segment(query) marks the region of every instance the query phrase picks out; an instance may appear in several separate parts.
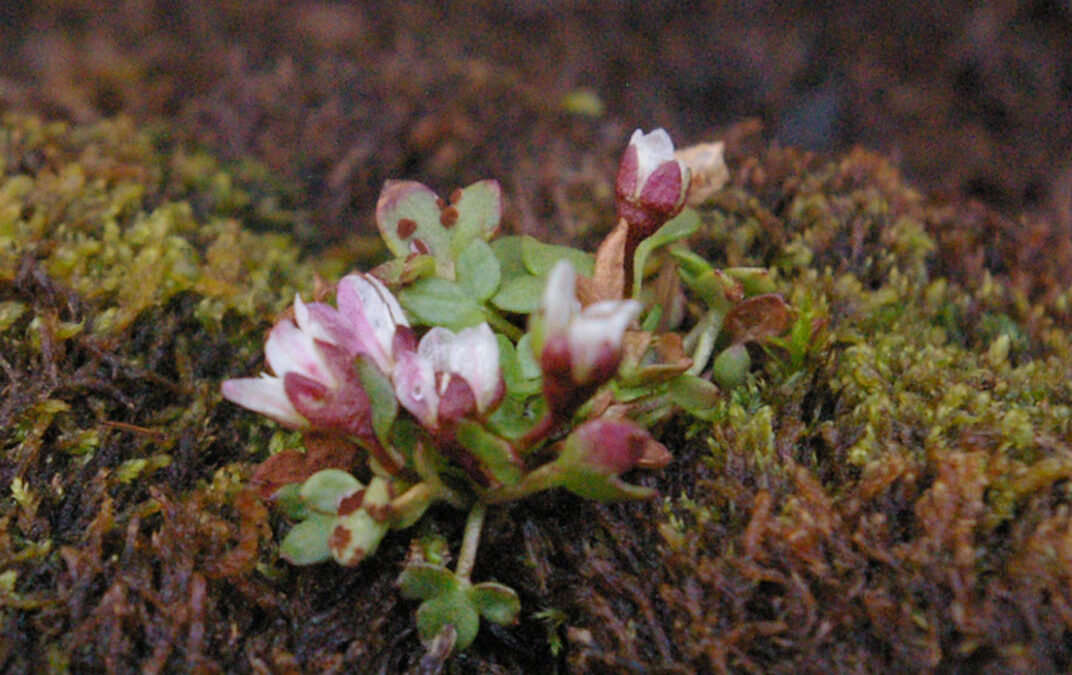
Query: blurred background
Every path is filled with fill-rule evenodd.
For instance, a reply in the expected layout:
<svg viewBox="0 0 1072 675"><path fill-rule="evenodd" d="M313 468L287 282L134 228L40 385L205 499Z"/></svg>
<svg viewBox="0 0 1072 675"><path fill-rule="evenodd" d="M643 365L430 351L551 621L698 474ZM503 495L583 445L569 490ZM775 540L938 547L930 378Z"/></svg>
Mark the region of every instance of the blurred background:
<svg viewBox="0 0 1072 675"><path fill-rule="evenodd" d="M222 0L4 0L0 5L0 108L84 123L122 113L156 129L160 144L195 144L229 161L262 162L283 179L283 198L308 215L307 244L322 244L369 230L377 193L387 177L423 180L441 192L487 176L502 180L510 201L510 226L577 237L612 213L609 179L631 130L665 126L680 145L727 136L732 146L748 138L832 154L857 145L887 153L920 189L942 200L977 199L1007 215L1029 214L1067 233L1072 227L1072 2L1065 0L970 2L581 2L514 0L432 3Z"/></svg>

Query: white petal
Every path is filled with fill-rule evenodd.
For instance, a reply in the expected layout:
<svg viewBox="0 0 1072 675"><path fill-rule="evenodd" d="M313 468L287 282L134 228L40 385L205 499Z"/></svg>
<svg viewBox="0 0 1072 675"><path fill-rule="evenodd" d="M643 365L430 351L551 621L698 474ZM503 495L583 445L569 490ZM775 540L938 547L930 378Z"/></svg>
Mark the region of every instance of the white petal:
<svg viewBox="0 0 1072 675"><path fill-rule="evenodd" d="M641 307L639 302L632 300L626 301L605 301L593 304L587 308L572 322L569 332L569 349L573 371L576 376L588 373L605 351L618 352L621 348L623 334L627 327L640 315Z"/></svg>
<svg viewBox="0 0 1072 675"><path fill-rule="evenodd" d="M366 311L370 321L377 330L379 334L387 337L386 342L380 342L390 348L390 339L393 335L396 325L409 326L401 307L391 292L373 275L367 274L360 277L367 283L361 287L362 300L366 303Z"/></svg>
<svg viewBox="0 0 1072 675"><path fill-rule="evenodd" d="M436 372L448 372L450 365L451 346L457 337L451 330L441 327L432 327L421 340L418 346L418 354L429 360Z"/></svg>
<svg viewBox="0 0 1072 675"><path fill-rule="evenodd" d="M287 426L296 427L306 426L307 422L296 410L286 394L282 378L263 375L259 378L248 378L230 379L223 382L220 388L224 398L248 409L270 417Z"/></svg>
<svg viewBox="0 0 1072 675"><path fill-rule="evenodd" d="M302 331L291 321L285 320L277 323L270 333L265 346L265 353L268 364L276 376L281 377L290 372L299 373L331 387L335 385L336 379L310 336Z"/></svg>
<svg viewBox="0 0 1072 675"><path fill-rule="evenodd" d="M424 426L434 428L437 424L439 397L435 385L435 372L429 360L414 352L403 352L396 361L392 378L396 396L400 404L416 417Z"/></svg>
<svg viewBox="0 0 1072 675"><path fill-rule="evenodd" d="M465 329L456 336L450 348L450 371L462 377L468 384L473 392L479 412L484 412L496 395L501 374L500 370L498 341L486 322L478 326Z"/></svg>
<svg viewBox="0 0 1072 675"><path fill-rule="evenodd" d="M575 272L571 263L565 259L560 259L549 274L543 297L545 339L564 333L568 330L569 323L575 314L579 305L575 296Z"/></svg>
<svg viewBox="0 0 1072 675"><path fill-rule="evenodd" d="M368 354L382 371L389 372L393 338L396 326L391 307L365 275L349 274L337 283L337 303L340 311L344 318L351 326L356 338L354 348L356 352ZM392 296L384 289L386 296L397 305Z"/></svg>
<svg viewBox="0 0 1072 675"><path fill-rule="evenodd" d="M639 129L635 131L629 143L637 147L638 170L637 185L639 189L646 183L647 179L658 166L664 162L673 160L674 146L669 134L663 128L658 128L647 134L643 134Z"/></svg>

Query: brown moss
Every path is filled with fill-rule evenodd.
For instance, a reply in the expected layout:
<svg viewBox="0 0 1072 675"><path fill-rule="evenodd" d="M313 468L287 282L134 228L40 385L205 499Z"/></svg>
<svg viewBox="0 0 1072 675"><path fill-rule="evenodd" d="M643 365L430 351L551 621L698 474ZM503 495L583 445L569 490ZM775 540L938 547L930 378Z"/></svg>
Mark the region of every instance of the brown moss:
<svg viewBox="0 0 1072 675"><path fill-rule="evenodd" d="M455 672L542 672L557 667L582 672L1001 670L1061 671L1072 665L1068 483L1072 472L1072 359L1057 276L1023 287L1006 262L978 270L947 248L957 228L975 228L975 215L937 207L907 187L887 161L862 151L829 162L797 151L736 146L732 184L705 207L697 249L720 264L771 266L796 313L797 346L752 351L757 370L716 408L713 425L677 419L657 431L677 457L667 470L640 479L666 496L660 503L599 506L560 494L542 495L491 513L474 574L518 588L524 609L520 625L483 631L469 651L445 666ZM0 662L9 672L107 670L119 672L415 671L421 660L410 603L401 601L393 585L411 533L394 534L358 570L286 567L274 558L281 524L251 492L254 463L296 441L218 399L219 379L258 368L264 330L295 291L313 288L313 266L279 235L254 235L230 219L248 183L210 162L218 182L175 181L175 155L121 121L75 128L10 117L3 126L0 243L0 484L10 485L11 497L0 503ZM413 535L433 533L458 541L462 514L434 510ZM168 201L186 190L196 208ZM331 270L339 261L326 256L315 264Z"/></svg>

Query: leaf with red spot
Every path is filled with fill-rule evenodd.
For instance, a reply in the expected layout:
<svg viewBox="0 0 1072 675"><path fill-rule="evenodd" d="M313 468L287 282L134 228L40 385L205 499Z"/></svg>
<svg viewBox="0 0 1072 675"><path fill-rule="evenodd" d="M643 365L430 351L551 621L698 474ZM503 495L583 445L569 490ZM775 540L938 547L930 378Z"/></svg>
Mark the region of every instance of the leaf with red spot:
<svg viewBox="0 0 1072 675"><path fill-rule="evenodd" d="M501 188L496 180L483 180L455 192L449 204L424 185L413 181L387 181L377 203L376 218L378 228L389 250L398 258L405 258L415 253L433 256L440 264L440 273L449 278L453 277L454 263L475 239L489 240L497 233L500 225L502 209Z"/></svg>
<svg viewBox="0 0 1072 675"><path fill-rule="evenodd" d="M398 258L404 258L413 253L428 253L439 259L446 259L449 254L451 235L440 221L441 211L437 194L419 182L388 180L385 185L378 200L376 212L377 226L388 249Z"/></svg>

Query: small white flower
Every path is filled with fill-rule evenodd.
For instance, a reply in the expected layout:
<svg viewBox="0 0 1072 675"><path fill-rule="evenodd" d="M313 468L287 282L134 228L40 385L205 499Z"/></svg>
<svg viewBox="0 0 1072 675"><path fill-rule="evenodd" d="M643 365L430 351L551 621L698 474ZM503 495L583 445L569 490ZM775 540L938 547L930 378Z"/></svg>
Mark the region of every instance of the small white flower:
<svg viewBox="0 0 1072 675"><path fill-rule="evenodd" d="M265 346L265 357L272 374L263 374L258 378L242 378L226 380L221 389L224 397L237 404L270 417L289 427L304 427L309 421L298 412L287 393L285 383L288 374L299 375L330 390L337 389L345 378L336 368L317 342L332 344L333 325L338 319L332 315L332 309L321 304L311 309L295 296L295 317L298 324L288 319L278 322L270 333Z"/></svg>
<svg viewBox="0 0 1072 675"><path fill-rule="evenodd" d="M502 396L502 376L500 368L498 343L488 324L483 323L478 326L467 328L456 334L444 327L434 327L421 339L416 352L398 354L393 378L399 402L427 427L436 428L442 414L463 415L475 412L466 409L472 405L478 415L487 414ZM466 390L473 400L456 401L449 398L453 396L467 396ZM465 387L459 387L455 380L464 383Z"/></svg>
<svg viewBox="0 0 1072 675"><path fill-rule="evenodd" d="M560 260L550 273L543 297L543 343L546 347L564 339L569 363L569 369L574 383L581 385L591 384L593 378L608 379L620 361L623 335L625 331L640 314L642 307L639 302L632 300L597 302L582 310L575 296L575 271L568 261Z"/></svg>

